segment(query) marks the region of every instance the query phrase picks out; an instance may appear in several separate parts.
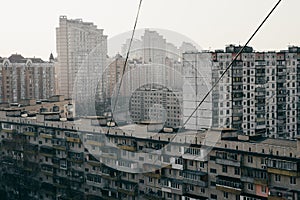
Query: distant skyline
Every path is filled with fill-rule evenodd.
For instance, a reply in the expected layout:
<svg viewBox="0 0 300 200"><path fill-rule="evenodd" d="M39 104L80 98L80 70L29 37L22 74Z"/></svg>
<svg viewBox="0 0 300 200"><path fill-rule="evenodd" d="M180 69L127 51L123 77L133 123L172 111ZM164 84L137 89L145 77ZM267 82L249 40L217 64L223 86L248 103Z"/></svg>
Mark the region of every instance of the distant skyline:
<svg viewBox="0 0 300 200"><path fill-rule="evenodd" d="M56 56L56 48L55 29L58 25L60 15L65 15L70 19L81 18L85 21L94 23L100 28L104 29L104 34L108 35L109 38L132 29L137 8L139 1L110 0L90 0L84 1L74 0L72 1L62 0L43 1L33 0L22 1L14 0L2 2L0 15L2 27L0 31L0 56L7 57L14 53L19 53L26 57L40 57L47 61L51 52ZM138 29L147 28L158 28L165 29L177 32L186 36L194 41L204 49L224 49L224 46L232 43L243 45L258 25L278 0L254 0L250 1L232 0L221 1L217 0L191 0L187 1L179 0L144 0L142 6L137 27ZM256 50L272 50L287 49L287 45L300 45L300 29L299 22L300 14L298 11L300 4L300 0L291 0L287 1L283 1L250 44Z"/></svg>

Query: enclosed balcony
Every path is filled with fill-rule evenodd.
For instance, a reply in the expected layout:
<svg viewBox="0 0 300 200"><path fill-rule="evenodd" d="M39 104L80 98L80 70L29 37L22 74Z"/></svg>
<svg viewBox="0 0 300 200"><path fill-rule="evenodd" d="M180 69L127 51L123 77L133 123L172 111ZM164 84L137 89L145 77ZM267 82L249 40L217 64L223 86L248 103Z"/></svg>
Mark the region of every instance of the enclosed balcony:
<svg viewBox="0 0 300 200"><path fill-rule="evenodd" d="M51 148L53 147L45 146L41 146L40 149L40 155L42 155L48 157L53 157L55 154L55 149Z"/></svg>
<svg viewBox="0 0 300 200"><path fill-rule="evenodd" d="M191 184L196 185L202 187L207 187L208 185L208 178L207 173L200 171L184 170L183 173L183 182L187 184Z"/></svg>
<svg viewBox="0 0 300 200"><path fill-rule="evenodd" d="M53 130L46 130L48 131L43 131L39 132L39 136L42 138L49 139L53 139L51 138L55 137L55 131Z"/></svg>
<svg viewBox="0 0 300 200"><path fill-rule="evenodd" d="M153 191L149 191L148 193L144 194L144 198L150 200L159 200L163 199L162 194L162 192L160 191L155 192Z"/></svg>
<svg viewBox="0 0 300 200"><path fill-rule="evenodd" d="M65 139L55 138L53 139L52 140L53 148L58 150L65 151L68 149L69 149L67 143Z"/></svg>
<svg viewBox="0 0 300 200"><path fill-rule="evenodd" d="M65 132L65 134L67 142L69 142L80 143L81 141L79 137L78 133L74 132Z"/></svg>
<svg viewBox="0 0 300 200"><path fill-rule="evenodd" d="M118 192L128 195L132 196L137 195L138 191L138 185L137 183L133 183L128 181L124 181L124 179L121 184L120 182L120 186L117 190Z"/></svg>
<svg viewBox="0 0 300 200"><path fill-rule="evenodd" d="M274 159L271 158L267 159L267 169L268 173L290 176L300 176L300 170L299 163L295 161L290 161L278 159Z"/></svg>
<svg viewBox="0 0 300 200"><path fill-rule="evenodd" d="M235 153L221 152L220 151L216 153L216 164L227 165L231 166L240 167L241 165L241 161L238 156L239 155Z"/></svg>
<svg viewBox="0 0 300 200"><path fill-rule="evenodd" d="M84 158L83 153L71 152L69 151L67 155L67 160L70 161L78 163L82 163L84 162Z"/></svg>
<svg viewBox="0 0 300 200"><path fill-rule="evenodd" d="M180 180L168 178L163 178L162 180L161 178L161 183L162 187L161 187L163 192L174 193L180 195L184 194L183 193L183 182Z"/></svg>
<svg viewBox="0 0 300 200"><path fill-rule="evenodd" d="M52 176L53 174L53 166L45 164L42 164L41 166L41 170L44 174Z"/></svg>
<svg viewBox="0 0 300 200"><path fill-rule="evenodd" d="M241 192L243 187L242 183L240 179L224 176L219 175L218 177L217 175L216 189L219 190L226 192L228 192L239 195Z"/></svg>

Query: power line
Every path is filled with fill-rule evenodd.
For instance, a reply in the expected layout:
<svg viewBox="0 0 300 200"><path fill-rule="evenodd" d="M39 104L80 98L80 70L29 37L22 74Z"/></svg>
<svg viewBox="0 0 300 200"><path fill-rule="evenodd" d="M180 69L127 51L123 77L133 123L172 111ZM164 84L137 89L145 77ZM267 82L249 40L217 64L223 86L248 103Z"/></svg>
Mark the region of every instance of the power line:
<svg viewBox="0 0 300 200"><path fill-rule="evenodd" d="M213 85L211 88L203 98L198 105L191 114L188 118L183 124L183 128L191 118L199 108L205 100L210 94L212 91L217 85L223 77L231 67L232 65L237 59L244 50L246 47L257 33L270 16L278 6L282 0L279 0L268 14L260 24L251 36L244 45L239 51L234 58L226 68L221 75Z"/></svg>
<svg viewBox="0 0 300 200"><path fill-rule="evenodd" d="M117 103L120 91L122 85L123 77L125 73L126 69L126 67L128 60L130 52L131 47L133 40L136 28L136 27L138 20L141 7L142 3L142 0L140 0L139 4L135 21L130 41L128 48L124 65L121 76L120 83L118 87L117 94L115 99L113 108L111 113L112 113L111 119L110 122L111 124L113 119L113 114L116 108ZM108 135L111 125L110 123L109 129L108 127L107 133Z"/></svg>

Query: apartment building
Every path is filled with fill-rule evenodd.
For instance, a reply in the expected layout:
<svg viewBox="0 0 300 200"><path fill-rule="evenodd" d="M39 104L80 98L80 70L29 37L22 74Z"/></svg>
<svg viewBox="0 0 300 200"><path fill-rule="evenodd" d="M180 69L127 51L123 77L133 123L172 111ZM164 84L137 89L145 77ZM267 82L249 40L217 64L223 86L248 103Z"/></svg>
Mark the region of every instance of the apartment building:
<svg viewBox="0 0 300 200"><path fill-rule="evenodd" d="M203 199L236 199L240 200L249 199L264 200L269 199L296 200L300 199L300 153L300 140L296 141L238 135L236 131L231 129L213 129L199 132L190 130L186 130L176 133L160 133L144 132L140 138L139 131L130 133L126 132L124 127L109 127L105 126L108 119L101 117L83 118L79 120L68 121L60 119L59 112L39 112L35 115L24 116L21 111L10 109L2 109L0 113L1 157L0 189L1 197L8 199L79 199L173 199L180 200Z"/></svg>
<svg viewBox="0 0 300 200"><path fill-rule="evenodd" d="M24 99L46 99L55 94L55 84L54 65L51 59L49 62L43 60L39 58L25 58L19 54L13 54L7 58L0 58L0 103L7 102L18 102Z"/></svg>
<svg viewBox="0 0 300 200"><path fill-rule="evenodd" d="M168 127L177 128L182 126L182 92L178 91L173 91L161 85L149 84L139 88L131 95L130 104L130 116L134 123L140 123L144 121L161 122L164 126Z"/></svg>
<svg viewBox="0 0 300 200"><path fill-rule="evenodd" d="M298 78L299 68L299 47L290 46L287 50L283 50L279 52L255 52L252 47L247 47L232 65L230 69L221 80L213 92L213 127L219 127L234 128L247 135L263 135L278 138L295 138L299 133L299 123L297 122L299 117L298 96L299 76ZM231 45L224 50L219 50L211 52L212 60L212 82L214 83L221 75L242 47Z"/></svg>
<svg viewBox="0 0 300 200"><path fill-rule="evenodd" d="M106 66L107 46L107 36L103 34L103 29L98 29L97 26L90 22L83 22L82 19L69 19L65 16L60 16L59 21L59 26L56 30L56 39L58 66L57 76L58 80L58 86L59 90L57 94L63 95L69 98L78 93L77 99L79 100L88 94L95 92L97 85L98 78L103 74L103 71ZM85 94L81 94L80 91L85 91ZM99 86L104 87L102 83Z"/></svg>

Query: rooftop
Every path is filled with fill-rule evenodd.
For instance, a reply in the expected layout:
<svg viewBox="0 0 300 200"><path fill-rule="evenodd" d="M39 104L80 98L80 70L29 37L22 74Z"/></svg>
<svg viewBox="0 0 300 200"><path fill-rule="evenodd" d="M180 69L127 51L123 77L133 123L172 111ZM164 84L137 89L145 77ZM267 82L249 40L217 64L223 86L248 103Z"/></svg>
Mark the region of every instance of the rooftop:
<svg viewBox="0 0 300 200"><path fill-rule="evenodd" d="M44 61L40 58L34 58L36 57L30 58L26 58L24 57L20 54L13 54L7 58L10 62L11 63L25 63L29 60L31 60L32 63L45 63L45 61ZM5 58L1 58L0 56L0 62L2 62L6 59Z"/></svg>

